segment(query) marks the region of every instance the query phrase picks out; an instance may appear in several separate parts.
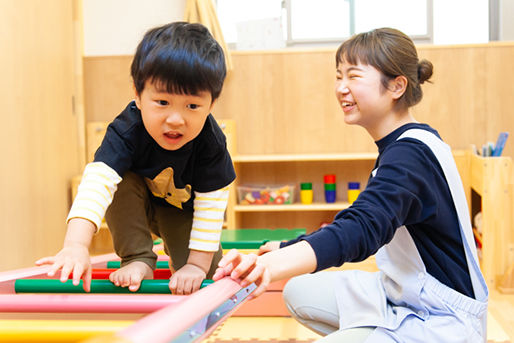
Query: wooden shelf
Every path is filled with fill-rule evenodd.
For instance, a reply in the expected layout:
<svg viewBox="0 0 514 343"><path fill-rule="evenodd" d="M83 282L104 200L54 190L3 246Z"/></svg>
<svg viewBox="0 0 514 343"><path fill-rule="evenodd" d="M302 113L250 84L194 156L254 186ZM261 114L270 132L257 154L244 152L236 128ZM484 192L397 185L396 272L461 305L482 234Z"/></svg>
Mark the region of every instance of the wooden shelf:
<svg viewBox="0 0 514 343"><path fill-rule="evenodd" d="M319 228L320 224L330 222L336 213L351 206L347 201L346 183L350 181L360 182L362 186L367 183L369 175L378 156L377 152L321 153L307 153L259 154L233 154L232 158L236 170L237 180L231 185L232 197L227 208L227 229L256 228L294 228L299 227L306 228L311 231ZM284 185L295 184L294 199L295 203L278 205L271 204L263 205L246 205L238 204L237 197L237 186L252 185ZM323 176L330 173L338 176L336 199L336 203L326 203L323 187ZM314 203L310 204L301 204L299 200L300 186L301 182L312 182Z"/></svg>
<svg viewBox="0 0 514 343"><path fill-rule="evenodd" d="M513 277L509 275L514 269L513 259L514 235L512 235L512 204L513 200L512 189L512 159L508 157L482 157L470 153L469 185L480 197L480 207L482 214L482 249L481 268L485 279L490 289L497 286L501 291L508 292L514 288Z"/></svg>
<svg viewBox="0 0 514 343"><path fill-rule="evenodd" d="M274 205L238 205L234 206L234 212L272 212L313 211L339 211L346 208L351 205L347 202L337 202L335 203L322 203L302 204L298 203L296 204Z"/></svg>
<svg viewBox="0 0 514 343"><path fill-rule="evenodd" d="M251 155L237 155L233 156L233 163L247 163L276 162L288 162L333 161L345 161L372 160L376 160L378 153L346 153L342 154L273 154Z"/></svg>

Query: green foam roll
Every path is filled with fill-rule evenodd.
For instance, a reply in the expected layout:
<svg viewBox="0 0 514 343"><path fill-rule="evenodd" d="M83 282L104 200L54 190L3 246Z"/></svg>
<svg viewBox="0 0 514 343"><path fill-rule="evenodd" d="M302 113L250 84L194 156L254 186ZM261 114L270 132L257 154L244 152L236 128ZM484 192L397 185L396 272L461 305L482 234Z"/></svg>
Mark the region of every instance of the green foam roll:
<svg viewBox="0 0 514 343"><path fill-rule="evenodd" d="M72 280L68 280L64 283L57 279L17 279L14 285L16 293L86 293L83 288L83 281L81 280L78 286L73 285ZM141 285L137 292L132 292L126 287L120 287L116 286L109 280L92 280L91 285L91 293L120 293L127 294L131 293L150 294L171 294L168 284L169 284L169 280L150 280L146 279L141 282ZM207 279L202 282L201 287L202 288L207 286L214 281Z"/></svg>
<svg viewBox="0 0 514 343"><path fill-rule="evenodd" d="M113 269L119 269L121 266L121 261L108 261L107 264L106 268ZM169 262L167 261L157 261L156 264L156 268L159 269L168 269L169 267Z"/></svg>
<svg viewBox="0 0 514 343"><path fill-rule="evenodd" d="M293 239L301 235L306 233L306 229L300 228L295 229L246 229L226 230L222 230L221 239L221 244L223 249L230 249L234 248L239 249L257 249L262 245L269 241L285 241Z"/></svg>

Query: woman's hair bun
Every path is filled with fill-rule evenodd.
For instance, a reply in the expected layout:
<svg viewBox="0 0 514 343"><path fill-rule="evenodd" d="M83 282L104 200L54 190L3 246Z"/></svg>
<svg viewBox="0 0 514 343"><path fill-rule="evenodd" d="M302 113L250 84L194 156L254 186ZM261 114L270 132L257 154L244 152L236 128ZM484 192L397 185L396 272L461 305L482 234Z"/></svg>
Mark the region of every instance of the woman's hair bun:
<svg viewBox="0 0 514 343"><path fill-rule="evenodd" d="M433 73L433 66L431 62L425 59L422 59L418 64L418 79L420 84L422 84L430 79Z"/></svg>

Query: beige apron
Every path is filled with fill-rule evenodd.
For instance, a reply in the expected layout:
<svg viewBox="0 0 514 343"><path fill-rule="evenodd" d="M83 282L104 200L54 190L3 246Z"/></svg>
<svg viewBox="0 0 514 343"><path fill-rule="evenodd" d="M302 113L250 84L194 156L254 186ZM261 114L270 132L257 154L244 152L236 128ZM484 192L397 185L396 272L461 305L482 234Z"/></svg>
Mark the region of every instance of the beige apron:
<svg viewBox="0 0 514 343"><path fill-rule="evenodd" d="M461 181L449 146L429 131L418 129L411 129L403 133L398 139L411 138L421 141L432 150L443 170L457 211L466 258L476 299L468 297L446 286L427 273L425 266L407 229L403 226L398 228L391 242L381 248L376 254L376 261L380 272L370 273L359 271L347 271L340 273L336 294L339 309L340 329L345 329L363 326L376 326L376 330L367 338L366 342L485 342L488 293L487 287L480 270L472 232L467 204Z"/></svg>

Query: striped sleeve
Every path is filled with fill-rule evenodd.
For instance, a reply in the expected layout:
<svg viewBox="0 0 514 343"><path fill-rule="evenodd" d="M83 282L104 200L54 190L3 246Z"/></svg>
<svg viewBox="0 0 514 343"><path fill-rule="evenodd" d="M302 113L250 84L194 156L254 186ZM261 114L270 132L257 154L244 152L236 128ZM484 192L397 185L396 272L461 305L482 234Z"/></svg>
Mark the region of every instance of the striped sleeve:
<svg viewBox="0 0 514 343"><path fill-rule="evenodd" d="M195 192L194 209L193 221L189 245L189 249L213 252L219 249L220 238L224 219L224 213L227 205L229 192L228 187L222 189L205 193Z"/></svg>
<svg viewBox="0 0 514 343"><path fill-rule="evenodd" d="M67 222L73 218L82 218L93 222L98 230L108 207L111 203L118 184L122 179L115 171L103 162L93 162L86 165L78 190L71 209L67 218Z"/></svg>

